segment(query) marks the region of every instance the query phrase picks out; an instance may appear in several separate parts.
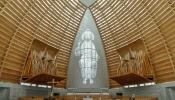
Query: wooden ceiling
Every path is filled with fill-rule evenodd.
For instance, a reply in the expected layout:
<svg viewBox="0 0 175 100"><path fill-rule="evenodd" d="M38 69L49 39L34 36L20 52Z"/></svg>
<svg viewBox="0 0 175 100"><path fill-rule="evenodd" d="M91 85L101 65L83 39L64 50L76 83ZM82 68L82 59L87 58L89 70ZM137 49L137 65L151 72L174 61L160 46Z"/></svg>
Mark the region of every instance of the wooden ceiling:
<svg viewBox="0 0 175 100"><path fill-rule="evenodd" d="M170 81L175 81L175 0L99 0L90 7L91 10L102 38L107 59L109 73L109 77L115 76L116 72L117 66L119 66L119 59L118 50L123 47L139 39L143 40L153 68L154 72L154 78L156 83L160 83ZM111 81L109 86L113 87L117 86L117 83Z"/></svg>
<svg viewBox="0 0 175 100"><path fill-rule="evenodd" d="M16 83L20 83L21 79L22 71L32 44L35 39L36 39L58 50L57 57L57 65L60 70L60 75L67 76L67 69L69 61L69 58L73 42L83 16L87 8L86 6L82 4L79 0L1 0L0 3L0 81L4 81ZM156 83L159 83L171 81L175 81L175 0L98 0L89 7L91 11L100 33L104 47L106 55L109 73L109 78L115 75L120 62L119 57L118 50L123 47L128 45L139 39L143 40L147 52L151 61L154 73L154 78ZM110 87L117 87L120 85L113 80L109 80L110 84ZM66 79L58 85L64 87L66 86Z"/></svg>
<svg viewBox="0 0 175 100"><path fill-rule="evenodd" d="M78 29L82 18L85 12L86 8L83 4L76 0L7 0L1 0L0 7L1 5L0 18L1 23L0 30L0 68L0 81L6 81L16 83L20 83L21 79L22 71L32 44L35 39L39 40L42 42L59 50L57 54L57 66L60 71L60 75L67 76L67 70L69 59L70 54L73 42ZM64 81L62 85L65 86Z"/></svg>

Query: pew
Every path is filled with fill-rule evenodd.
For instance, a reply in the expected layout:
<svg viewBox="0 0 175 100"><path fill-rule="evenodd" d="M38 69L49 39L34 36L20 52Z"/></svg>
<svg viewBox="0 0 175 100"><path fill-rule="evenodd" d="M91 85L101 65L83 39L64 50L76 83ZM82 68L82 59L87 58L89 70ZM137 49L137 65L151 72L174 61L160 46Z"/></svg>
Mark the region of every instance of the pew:
<svg viewBox="0 0 175 100"><path fill-rule="evenodd" d="M81 99L86 98L86 95L65 95L64 98L64 100L83 100Z"/></svg>
<svg viewBox="0 0 175 100"><path fill-rule="evenodd" d="M93 98L93 100L100 100L101 97L101 100L112 100L112 96L110 95L90 95L89 98ZM83 100L83 98L86 98L86 95L65 95L64 98L64 100ZM43 98L48 98L48 96L43 96L41 97L19 97L18 100L43 100ZM136 95L135 100L158 100L158 97L141 97L137 96ZM118 100L130 100L130 97L132 96L122 96L122 99L115 99ZM53 97L57 99L55 100L61 100L59 96L55 96Z"/></svg>
<svg viewBox="0 0 175 100"><path fill-rule="evenodd" d="M44 100L44 98L50 98L47 96L43 96L41 97L19 97L18 100ZM55 100L61 100L59 96L54 96Z"/></svg>
<svg viewBox="0 0 175 100"><path fill-rule="evenodd" d="M158 100L158 97L143 97L137 96L136 95L135 100ZM130 97L132 96L122 96L122 99L116 99L119 100L130 100Z"/></svg>
<svg viewBox="0 0 175 100"><path fill-rule="evenodd" d="M99 100L100 97L101 99L102 100L112 99L112 95L90 95L89 98L93 98L93 100Z"/></svg>
<svg viewBox="0 0 175 100"><path fill-rule="evenodd" d="M65 95L64 98L64 100L84 100L82 99L87 97L87 95ZM112 99L112 95L89 95L89 98L93 98L93 100L99 100L101 97L101 100L103 100Z"/></svg>
<svg viewBox="0 0 175 100"><path fill-rule="evenodd" d="M93 100L100 100L101 97L101 100L112 100L112 95L89 95L89 98L93 98ZM64 98L64 100L83 100L83 98L86 98L86 95L65 95ZM136 95L135 100L158 100L158 97L143 97L137 96ZM122 96L122 98L120 99L115 99L118 100L130 100L130 97L132 96Z"/></svg>

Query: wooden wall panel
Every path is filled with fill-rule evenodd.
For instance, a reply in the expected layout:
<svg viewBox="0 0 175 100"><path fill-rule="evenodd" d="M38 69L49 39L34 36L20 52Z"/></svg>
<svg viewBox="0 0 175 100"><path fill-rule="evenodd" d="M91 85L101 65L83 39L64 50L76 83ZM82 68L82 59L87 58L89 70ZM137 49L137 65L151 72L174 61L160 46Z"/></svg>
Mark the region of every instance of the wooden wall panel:
<svg viewBox="0 0 175 100"><path fill-rule="evenodd" d="M113 76L115 76L117 71L116 70L119 66L119 61L120 63L119 57L119 53L118 55L117 49L118 45L116 39L114 38L116 35L112 30L111 32L111 28L109 24L108 25L109 21L109 20L107 16L108 16L108 12L112 12L110 8L109 4L113 4L115 2L112 0L109 1L107 0L100 2L100 0L99 0L93 4L90 8L93 16L96 22L96 24L100 33L102 40L102 41L104 45L105 53L106 53L107 63L108 68L109 78ZM110 80L109 81L111 89L113 87L120 87L120 86L117 82ZM111 42L112 41L114 42Z"/></svg>

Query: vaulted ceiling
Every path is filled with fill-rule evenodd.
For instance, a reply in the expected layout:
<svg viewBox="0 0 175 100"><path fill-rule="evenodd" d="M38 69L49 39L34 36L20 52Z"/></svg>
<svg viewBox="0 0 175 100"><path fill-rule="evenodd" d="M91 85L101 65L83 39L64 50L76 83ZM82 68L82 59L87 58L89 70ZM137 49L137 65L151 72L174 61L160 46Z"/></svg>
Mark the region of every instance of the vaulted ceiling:
<svg viewBox="0 0 175 100"><path fill-rule="evenodd" d="M36 39L58 50L57 55L57 66L60 70L60 75L67 76L67 69L69 61L69 58L73 42L83 16L87 8L85 5L78 0L1 0L0 3L0 81L4 81L16 83L20 83L23 69L33 42ZM118 51L121 48L141 38L144 42L145 47L150 59L154 73L155 82L159 83L171 81L175 81L175 0L98 0L89 7L96 23L101 36L105 51L106 55L108 68L109 72L109 77L114 76L118 67L120 63ZM120 85L110 79L110 87L116 87ZM65 85L66 81L65 79L62 83L62 85Z"/></svg>

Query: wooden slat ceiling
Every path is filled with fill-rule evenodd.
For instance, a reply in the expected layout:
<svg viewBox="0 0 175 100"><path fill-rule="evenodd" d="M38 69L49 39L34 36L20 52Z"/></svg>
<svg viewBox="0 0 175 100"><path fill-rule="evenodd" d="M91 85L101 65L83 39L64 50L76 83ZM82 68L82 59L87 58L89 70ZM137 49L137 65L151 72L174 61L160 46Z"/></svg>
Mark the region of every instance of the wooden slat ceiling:
<svg viewBox="0 0 175 100"><path fill-rule="evenodd" d="M1 0L0 3L0 81L6 81L16 83L20 83L21 79L22 72L26 59L31 47L33 40L36 39L40 40L42 42L59 50L57 54L57 66L60 71L60 75L67 76L67 69L69 61L69 57L76 34L83 16L85 12L86 8L79 0ZM108 67L109 77L116 76L116 70L120 63L119 55L117 50L139 39L143 40L147 51L149 55L154 72L154 76L155 82L159 83L171 81L175 81L175 0L97 0L94 4L89 7L91 11L100 33L104 47L106 55ZM118 83L110 79L109 78L110 87L119 87ZM65 87L66 83L66 80L62 80L64 81L58 86Z"/></svg>
<svg viewBox="0 0 175 100"><path fill-rule="evenodd" d="M119 65L119 56L117 50L139 39L143 39L146 48L150 58L154 72L154 78L156 83L160 83L170 81L174 81L175 79L175 22L175 0L97 0L97 2L93 4L90 8L93 16L95 20L101 36L106 54L108 66L109 77L116 76L116 70ZM114 81L110 80L110 87L117 87L118 85Z"/></svg>
<svg viewBox="0 0 175 100"><path fill-rule="evenodd" d="M21 76L24 65L34 39L37 39L44 43L53 47L59 50L57 56L57 66L60 71L60 76L67 76L67 68L70 54L73 42L78 29L82 18L85 12L86 8L84 5L77 0L1 0L0 4L1 8L0 15L0 43L0 81L6 81L16 83L20 83ZM62 87L66 87L66 84L63 84Z"/></svg>

